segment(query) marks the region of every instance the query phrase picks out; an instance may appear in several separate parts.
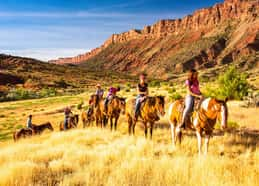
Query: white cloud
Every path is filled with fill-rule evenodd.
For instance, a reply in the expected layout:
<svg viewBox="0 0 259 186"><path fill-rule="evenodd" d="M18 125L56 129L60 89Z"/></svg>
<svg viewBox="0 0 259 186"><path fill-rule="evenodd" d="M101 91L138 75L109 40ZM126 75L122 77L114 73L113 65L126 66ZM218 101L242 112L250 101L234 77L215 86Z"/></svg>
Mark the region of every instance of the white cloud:
<svg viewBox="0 0 259 186"><path fill-rule="evenodd" d="M24 57L28 57L38 59L43 61L47 61L52 59L56 59L62 56L63 57L69 57L88 52L90 50L79 48L51 48L47 49L45 48L41 49L40 48L36 49L26 49L8 50L0 50L0 53Z"/></svg>

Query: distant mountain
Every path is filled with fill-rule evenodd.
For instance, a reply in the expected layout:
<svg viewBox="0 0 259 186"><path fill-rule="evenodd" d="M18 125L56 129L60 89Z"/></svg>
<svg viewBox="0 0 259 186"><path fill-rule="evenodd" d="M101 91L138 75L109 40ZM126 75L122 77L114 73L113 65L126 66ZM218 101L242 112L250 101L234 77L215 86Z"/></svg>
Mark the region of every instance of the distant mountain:
<svg viewBox="0 0 259 186"><path fill-rule="evenodd" d="M59 65L40 61L34 59L15 56L0 54L0 93L3 88L5 90L12 87L17 86L32 89L38 89L50 87L59 88L65 88L68 86L75 88L82 88L94 86L98 83L104 84L113 81L119 82L131 78L119 75L112 78L114 79L110 79L111 72L102 72L104 71L97 72L95 71L93 72L75 65L67 64L69 65Z"/></svg>
<svg viewBox="0 0 259 186"><path fill-rule="evenodd" d="M217 4L212 7L195 11L193 15L189 15L181 19L173 20L161 20L151 26L147 26L140 30L131 30L127 32L119 34L114 34L101 46L89 52L75 57L52 60L51 62L59 64L64 64L68 63L77 64L89 69L106 69L135 74L144 71L154 77L163 78L168 78L170 74L181 73L193 67L200 69L209 68L231 63L237 63L241 68L248 69L259 68L259 0L227 0L223 3Z"/></svg>

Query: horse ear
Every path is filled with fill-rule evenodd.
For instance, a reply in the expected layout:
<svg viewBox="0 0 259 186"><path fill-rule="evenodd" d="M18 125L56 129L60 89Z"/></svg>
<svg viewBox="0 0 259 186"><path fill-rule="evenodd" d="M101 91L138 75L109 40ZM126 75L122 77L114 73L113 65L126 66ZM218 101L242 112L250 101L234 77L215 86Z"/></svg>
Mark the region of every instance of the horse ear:
<svg viewBox="0 0 259 186"><path fill-rule="evenodd" d="M224 101L226 104L228 102L229 98L227 96Z"/></svg>

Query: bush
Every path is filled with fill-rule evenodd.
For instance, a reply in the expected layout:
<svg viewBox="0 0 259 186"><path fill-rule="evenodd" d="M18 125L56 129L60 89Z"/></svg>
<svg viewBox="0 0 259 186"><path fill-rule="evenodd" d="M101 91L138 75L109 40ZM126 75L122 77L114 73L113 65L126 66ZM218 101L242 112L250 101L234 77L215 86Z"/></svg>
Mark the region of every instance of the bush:
<svg viewBox="0 0 259 186"><path fill-rule="evenodd" d="M47 97L56 96L57 94L57 92L55 88L46 88L42 89L39 93L40 97Z"/></svg>
<svg viewBox="0 0 259 186"><path fill-rule="evenodd" d="M156 80L152 81L149 83L150 88L151 87L160 87L160 81Z"/></svg>
<svg viewBox="0 0 259 186"><path fill-rule="evenodd" d="M232 66L228 68L228 69L224 74L219 76L218 79L218 87L216 88L208 87L207 86L205 95L211 97L215 97L221 99L223 99L227 97L230 99L242 100L245 96L247 96L249 88L249 85L246 79L247 79L247 75L243 73L241 73L237 70L236 70L234 66Z"/></svg>
<svg viewBox="0 0 259 186"><path fill-rule="evenodd" d="M84 103L82 100L77 106L77 109L80 110L81 110Z"/></svg>
<svg viewBox="0 0 259 186"><path fill-rule="evenodd" d="M174 93L169 96L171 100L171 101L178 100L183 98L182 95L177 92Z"/></svg>
<svg viewBox="0 0 259 186"><path fill-rule="evenodd" d="M20 89L13 89L7 94L5 99L9 101L15 100L30 99L37 98L39 97L35 92L24 89L22 88L18 88Z"/></svg>
<svg viewBox="0 0 259 186"><path fill-rule="evenodd" d="M170 88L167 90L169 94L172 94L176 92L176 90L173 86L172 88Z"/></svg>
<svg viewBox="0 0 259 186"><path fill-rule="evenodd" d="M219 91L222 96L227 97L230 99L239 99L237 100L243 99L244 96L247 96L249 87L249 85L247 81L247 75L243 73L238 72L233 65L225 72L225 74L221 76L219 76Z"/></svg>

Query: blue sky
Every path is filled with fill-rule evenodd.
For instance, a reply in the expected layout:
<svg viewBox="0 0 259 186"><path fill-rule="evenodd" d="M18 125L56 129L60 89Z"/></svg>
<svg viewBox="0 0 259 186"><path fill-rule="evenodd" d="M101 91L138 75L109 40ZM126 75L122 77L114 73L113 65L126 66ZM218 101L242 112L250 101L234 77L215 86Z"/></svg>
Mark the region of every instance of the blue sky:
<svg viewBox="0 0 259 186"><path fill-rule="evenodd" d="M222 2L222 0L183 0L179 1L169 0L146 0L130 1L114 0L108 1L100 0L98 1L90 0L14 0L0 0L0 53L6 53L10 54L37 58L43 60L47 60L59 57L73 56L90 50L101 45L111 34L123 32L133 28L141 29L143 26L152 24L161 19L168 19L180 18L191 13L197 9L214 5L215 3Z"/></svg>

